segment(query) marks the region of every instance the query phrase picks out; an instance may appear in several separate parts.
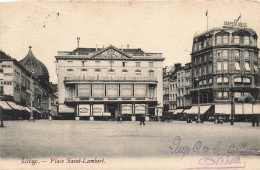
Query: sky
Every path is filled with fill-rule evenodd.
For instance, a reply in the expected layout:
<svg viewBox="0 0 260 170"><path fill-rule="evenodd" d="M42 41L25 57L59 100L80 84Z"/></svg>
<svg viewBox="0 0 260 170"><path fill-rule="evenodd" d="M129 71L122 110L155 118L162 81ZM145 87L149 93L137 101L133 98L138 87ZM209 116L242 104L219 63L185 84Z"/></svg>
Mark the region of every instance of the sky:
<svg viewBox="0 0 260 170"><path fill-rule="evenodd" d="M218 27L222 27L225 21L232 21L238 18L241 12L241 21L247 23L247 26L255 30L260 36L260 1L232 1L187 1L160 1L156 2L140 1L70 1L62 1L34 2L30 1L16 2L4 2L0 3L0 49L19 61L26 56L31 44L33 54L46 65L49 71L51 82L57 83L57 77L55 69L55 57L59 51L70 51L77 48L77 37L80 37L80 47L100 47L112 45L121 49L122 45L125 49L129 43L130 48L140 48L147 52L163 53L164 60L164 66L170 66L176 63L180 63L184 64L190 62L191 58L192 41L195 34L201 33L207 30L207 21L206 12L208 9L208 28ZM258 41L258 47L260 47L260 41Z"/></svg>

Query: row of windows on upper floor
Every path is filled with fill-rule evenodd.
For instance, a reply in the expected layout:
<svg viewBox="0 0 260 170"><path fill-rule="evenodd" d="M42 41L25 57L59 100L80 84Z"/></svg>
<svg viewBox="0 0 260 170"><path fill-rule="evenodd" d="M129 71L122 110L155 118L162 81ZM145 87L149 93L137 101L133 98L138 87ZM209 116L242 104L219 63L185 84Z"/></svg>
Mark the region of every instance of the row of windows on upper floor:
<svg viewBox="0 0 260 170"><path fill-rule="evenodd" d="M227 72L232 69L234 68L235 71L245 71L258 73L259 72L257 64L253 65L249 62L244 62L244 64L243 64L239 61L234 62L234 64L229 65L229 63L228 61L225 61L221 62L217 62L216 72ZM212 65L203 66L196 68L193 69L193 76L199 76L203 75L212 74L213 72Z"/></svg>
<svg viewBox="0 0 260 170"><path fill-rule="evenodd" d="M231 56L233 56L237 59L252 60L258 61L257 60L257 53L253 52L254 51L244 50L237 50L239 49L231 50L224 49L222 50L218 50L214 51L214 56L218 59L231 59ZM213 53L211 52L199 56L193 57L192 60L195 65L195 63L197 64L209 61L211 58L212 60Z"/></svg>
<svg viewBox="0 0 260 170"><path fill-rule="evenodd" d="M91 61L81 61L81 65L79 65L72 60L68 60L70 61L67 61L67 66L105 66L103 65L108 64L110 67L111 65L114 66L116 61L118 63L115 65L125 67L131 66L134 67L132 66L139 67L148 67L153 68L154 66L154 62L148 62L148 65L146 65L147 61L146 63L142 62L135 62L134 66L132 63L133 62L122 61L124 62L119 61L109 60L105 60L99 61L101 60L96 60L95 63L95 65L93 65L94 63Z"/></svg>
<svg viewBox="0 0 260 170"><path fill-rule="evenodd" d="M80 69L80 73L79 73L76 75L74 69L67 69L66 72L66 77L70 77L77 76L77 75L84 76L93 76L93 74L92 73L88 73L88 70L86 69ZM93 69L95 75L104 76L104 72L101 71L101 69L95 69L94 71ZM115 70L111 69L110 68L107 72L106 70L107 75L110 76L115 76ZM136 69L134 75L137 77L141 77L142 75L142 71L138 69ZM121 76L128 76L128 71L127 69L123 69L121 72ZM148 73L149 77L153 77L155 76L154 71L155 70L150 70L146 73Z"/></svg>
<svg viewBox="0 0 260 170"><path fill-rule="evenodd" d="M220 36L215 36L215 45L240 45L257 46L257 39L254 38L250 36L242 36L234 35L236 36L222 35L218 35ZM208 47L211 46L212 46L212 38L206 38L206 39L196 42L194 42L193 47L193 51L197 51Z"/></svg>

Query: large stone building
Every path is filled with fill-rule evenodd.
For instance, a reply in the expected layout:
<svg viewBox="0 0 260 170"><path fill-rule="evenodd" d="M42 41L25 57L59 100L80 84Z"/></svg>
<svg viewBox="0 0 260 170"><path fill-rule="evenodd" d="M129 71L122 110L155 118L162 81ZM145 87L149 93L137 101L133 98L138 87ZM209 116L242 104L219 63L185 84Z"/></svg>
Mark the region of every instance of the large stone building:
<svg viewBox="0 0 260 170"><path fill-rule="evenodd" d="M111 45L106 48L78 48L70 52L59 52L57 56L56 55L58 75L58 103L59 105L58 110L59 116L67 116L76 117L76 119L85 119L94 120L108 118L113 119L119 115L123 115L123 119L130 120L138 120L141 115L145 115L148 120L148 114L162 116L163 96L163 58L161 53L147 53L140 49L119 49Z"/></svg>
<svg viewBox="0 0 260 170"><path fill-rule="evenodd" d="M194 37L193 42L193 47L191 56L192 64L192 74L193 88L191 92L193 106L188 113L198 113L197 103L201 104L200 110L201 114L208 112L230 115L231 109L231 103L233 93L236 102L235 107L235 111L236 115L243 114L252 114L252 108L256 111L258 106L256 105L255 110L248 102L246 107L240 103L238 103L241 97L253 96L254 100L259 100L259 83L258 56L259 50L257 47L257 40L258 36L254 30L249 28L229 27L225 27L219 28L215 28ZM198 98L198 93L200 94Z"/></svg>
<svg viewBox="0 0 260 170"><path fill-rule="evenodd" d="M4 110L5 116L12 119L24 118L28 118L30 109L34 111L38 112L37 117L39 118L44 116L42 99L43 94L47 92L42 85L40 80L20 63L16 59L12 58L4 53L5 52L0 51L0 88L1 106ZM40 110L42 114L40 116Z"/></svg>

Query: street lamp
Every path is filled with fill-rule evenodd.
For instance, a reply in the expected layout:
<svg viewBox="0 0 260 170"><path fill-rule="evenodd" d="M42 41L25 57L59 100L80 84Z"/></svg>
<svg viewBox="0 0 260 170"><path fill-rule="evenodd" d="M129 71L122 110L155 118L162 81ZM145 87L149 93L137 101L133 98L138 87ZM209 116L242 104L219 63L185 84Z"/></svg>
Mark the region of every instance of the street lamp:
<svg viewBox="0 0 260 170"><path fill-rule="evenodd" d="M233 83L235 82L232 82L230 92L231 96L230 94L231 98L231 125L234 125L234 116L235 112L234 97L234 92L233 85L234 87Z"/></svg>
<svg viewBox="0 0 260 170"><path fill-rule="evenodd" d="M0 107L1 120L1 126L0 127L4 127L3 122L3 109Z"/></svg>
<svg viewBox="0 0 260 170"><path fill-rule="evenodd" d="M199 83L199 79L200 78L196 77L197 86L198 92L198 118L196 122L197 123L202 123L201 119L200 118L200 96Z"/></svg>

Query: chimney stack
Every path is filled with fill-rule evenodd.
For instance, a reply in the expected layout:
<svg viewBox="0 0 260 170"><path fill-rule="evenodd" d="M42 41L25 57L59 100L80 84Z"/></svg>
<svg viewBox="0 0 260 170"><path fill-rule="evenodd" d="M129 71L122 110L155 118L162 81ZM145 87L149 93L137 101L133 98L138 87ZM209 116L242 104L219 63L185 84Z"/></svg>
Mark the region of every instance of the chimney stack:
<svg viewBox="0 0 260 170"><path fill-rule="evenodd" d="M127 49L129 49L129 44L127 44Z"/></svg>

